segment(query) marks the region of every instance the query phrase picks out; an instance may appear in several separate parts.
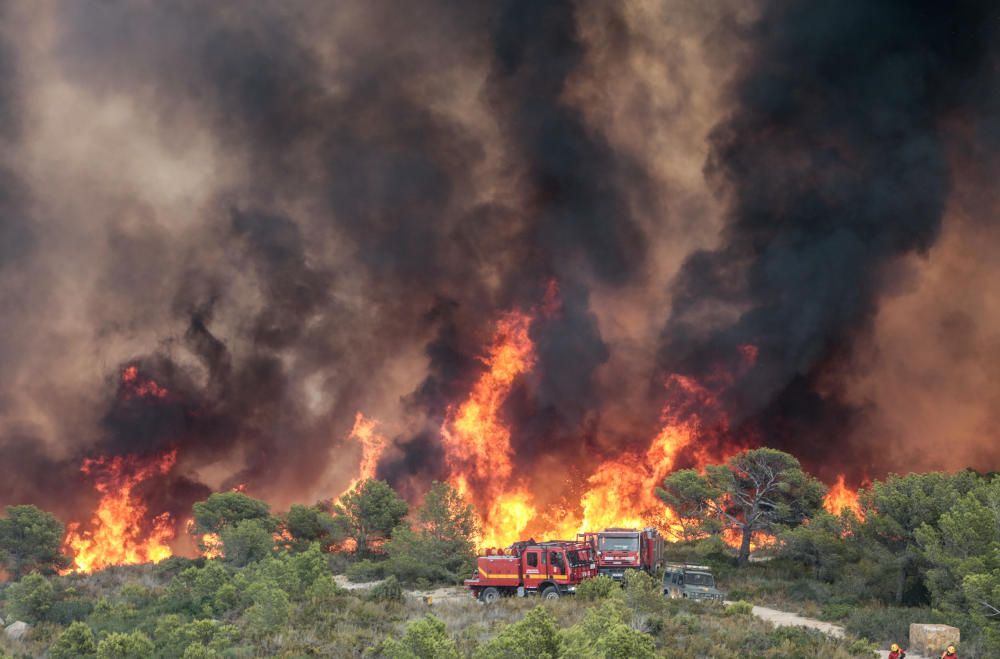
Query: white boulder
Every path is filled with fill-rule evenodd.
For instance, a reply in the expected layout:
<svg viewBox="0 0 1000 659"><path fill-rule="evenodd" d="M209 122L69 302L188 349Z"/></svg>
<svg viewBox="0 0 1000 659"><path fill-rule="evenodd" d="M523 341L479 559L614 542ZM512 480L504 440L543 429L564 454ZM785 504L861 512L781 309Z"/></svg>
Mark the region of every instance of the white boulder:
<svg viewBox="0 0 1000 659"><path fill-rule="evenodd" d="M22 621L16 621L5 628L5 633L9 640L20 641L28 631L30 629L30 625Z"/></svg>

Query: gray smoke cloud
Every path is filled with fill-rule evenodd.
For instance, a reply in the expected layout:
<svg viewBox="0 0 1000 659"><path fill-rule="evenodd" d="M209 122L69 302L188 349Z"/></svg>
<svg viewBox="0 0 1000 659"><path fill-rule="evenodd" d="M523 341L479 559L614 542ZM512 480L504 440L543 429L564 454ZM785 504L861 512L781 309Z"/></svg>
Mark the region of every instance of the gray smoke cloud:
<svg viewBox="0 0 1000 659"><path fill-rule="evenodd" d="M180 513L210 490L244 484L276 506L334 495L356 474L358 448L346 439L358 410L377 419L391 442L378 471L414 499L444 469L439 430L447 408L464 398L484 367L479 359L501 312L537 310L554 282L559 290L557 313L538 313L531 329L539 365L516 385L503 410L521 470L555 498L577 490L597 461L646 444L657 430L667 371L706 377L750 342L761 350L758 364L724 394L727 410L811 463L843 445L844 461L878 453L850 430L864 401L825 394L859 377L849 360L898 275L894 261L934 246L953 186L953 120L987 115L991 51L986 28L957 43L948 36L990 16L969 2L927 16L892 2L837 8L772 2L693 8L688 3L641 0L626 3L150 2L5 4L0 49L0 324L0 454L11 475L0 484L0 504L33 501L71 517L86 513L94 499L77 466L85 455L179 453L176 472L149 487L150 507ZM162 397L135 395L121 379L128 366L170 392ZM981 164L995 149L982 139L967 159ZM552 474L553 455L572 468Z"/></svg>

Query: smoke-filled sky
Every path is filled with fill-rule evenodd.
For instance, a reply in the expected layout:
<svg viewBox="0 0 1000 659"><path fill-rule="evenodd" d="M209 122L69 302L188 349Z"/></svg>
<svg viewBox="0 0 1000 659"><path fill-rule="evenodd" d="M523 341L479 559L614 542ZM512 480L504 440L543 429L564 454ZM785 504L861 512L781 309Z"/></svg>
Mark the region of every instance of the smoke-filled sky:
<svg viewBox="0 0 1000 659"><path fill-rule="evenodd" d="M827 480L844 471L854 480L916 469L1000 468L995 431L1000 420L1000 237L993 177L1000 140L1000 13L991 2L839 2L634 0L625 2L382 2L159 2L111 0L102 2L0 2L0 504L31 502L73 515L92 504L77 468L85 455L178 453L178 465L161 493L181 508L208 491L242 483L277 506L334 496L357 472L360 448L347 438L358 410L375 419L390 442L378 473L412 495L443 472L440 429L448 407L462 400L483 368L480 358L501 313L536 309L557 285L559 314L539 315L531 328L538 364L513 390L504 408L518 465L570 487L601 459L644 445L655 434L670 373L706 380L736 369L749 344L759 357L720 392L733 432L726 441L770 444L792 451ZM126 395L120 377L127 365L171 392L156 400Z"/></svg>

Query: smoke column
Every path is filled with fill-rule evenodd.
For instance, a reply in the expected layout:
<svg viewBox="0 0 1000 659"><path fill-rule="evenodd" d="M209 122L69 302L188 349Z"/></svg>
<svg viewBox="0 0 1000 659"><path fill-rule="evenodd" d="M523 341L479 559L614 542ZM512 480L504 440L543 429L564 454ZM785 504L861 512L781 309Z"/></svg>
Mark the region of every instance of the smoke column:
<svg viewBox="0 0 1000 659"><path fill-rule="evenodd" d="M845 406L838 394L836 377L853 339L869 330L883 296L891 294L900 257L913 253L925 255L938 238L954 175L948 156L948 120L962 113L977 112L971 90L995 84L995 10L985 3L816 3L769 2L749 32L750 55L732 88L733 113L714 129L707 174L729 201L730 211L717 248L691 254L675 282L672 314L663 334L660 362L665 371L705 375L712 369L739 359L738 346L752 343L760 352L755 368L728 391L729 407L768 443L790 449L817 466L840 455L858 409Z"/></svg>
<svg viewBox="0 0 1000 659"><path fill-rule="evenodd" d="M866 395L891 368L857 363L859 352L897 334L880 312L914 280L954 260L956 247L981 238L975 224L944 220L959 196L966 216L987 216L996 130L996 17L987 4L723 2L700 8L681 1L426 3L376 1L227 3L183 0L170 3L0 3L0 325L0 505L31 501L71 519L86 519L98 497L78 468L86 457L177 453L170 474L150 476L134 492L153 515L166 510L179 520L208 492L242 485L277 508L336 495L358 474L361 446L349 436L358 413L376 421L387 442L376 472L415 501L445 470L440 427L486 370L482 358L504 313L529 314L534 366L513 381L496 420L509 430L515 477L524 479L538 505L575 500L599 465L624 455L644 455L660 428L668 375L712 385L721 373L741 374L721 393L730 433L711 437L722 448L760 442L789 449L812 468L892 467L868 419L902 430L882 408L907 404L906 386L891 401ZM938 356L974 333L982 364L995 326L988 299L939 337L935 327L906 338ZM122 375L130 371L165 395L136 395ZM953 275L939 277L926 305L962 285ZM759 358L748 371L741 360L754 345ZM986 246L974 260L984 271L992 253Z"/></svg>

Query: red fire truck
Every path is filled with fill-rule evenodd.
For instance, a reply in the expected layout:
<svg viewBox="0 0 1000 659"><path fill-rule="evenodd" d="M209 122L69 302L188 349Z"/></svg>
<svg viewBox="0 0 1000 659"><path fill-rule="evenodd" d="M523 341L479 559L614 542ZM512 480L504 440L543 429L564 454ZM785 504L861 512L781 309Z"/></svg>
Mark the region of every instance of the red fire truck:
<svg viewBox="0 0 1000 659"><path fill-rule="evenodd" d="M608 528L603 531L581 534L584 540L591 545L596 554L596 560L599 574L610 576L617 581L622 580L626 569L639 569L652 573L664 565L664 541L655 528L636 529L616 528Z"/></svg>
<svg viewBox="0 0 1000 659"><path fill-rule="evenodd" d="M473 578L463 581L475 597L486 604L495 602L502 596L522 596L539 593L544 599L556 599L563 595L573 593L580 582L597 575L597 569L593 558L591 545L585 542L556 541L540 542L530 540L513 544L510 548L502 550L488 550L477 558L477 573Z"/></svg>

